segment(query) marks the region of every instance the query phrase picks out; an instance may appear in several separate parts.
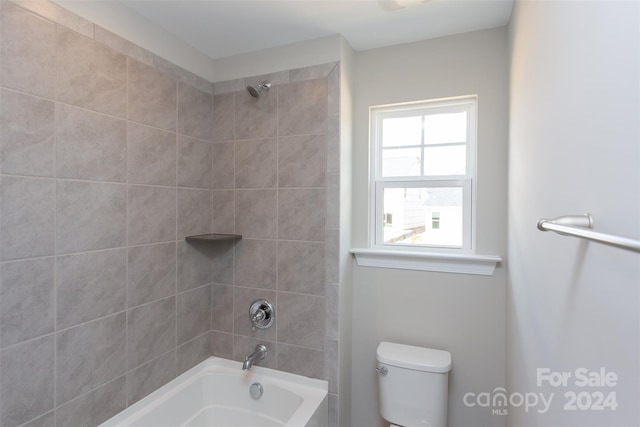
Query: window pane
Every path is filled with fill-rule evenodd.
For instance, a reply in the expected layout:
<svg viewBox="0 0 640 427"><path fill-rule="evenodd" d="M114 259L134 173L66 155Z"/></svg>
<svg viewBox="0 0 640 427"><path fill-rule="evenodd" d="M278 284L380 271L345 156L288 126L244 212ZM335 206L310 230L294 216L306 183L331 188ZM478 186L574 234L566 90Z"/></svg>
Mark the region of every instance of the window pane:
<svg viewBox="0 0 640 427"><path fill-rule="evenodd" d="M383 177L414 176L420 176L421 172L421 148L410 148L408 149L383 149L382 170Z"/></svg>
<svg viewBox="0 0 640 427"><path fill-rule="evenodd" d="M425 144L459 143L467 141L467 112L459 112L461 113L437 114L429 115L425 116Z"/></svg>
<svg viewBox="0 0 640 427"><path fill-rule="evenodd" d="M387 118L383 120L382 127L382 145L386 147L398 146L421 145L422 126L422 119L419 115L414 117L392 118Z"/></svg>
<svg viewBox="0 0 640 427"><path fill-rule="evenodd" d="M383 218L384 224L384 244L445 246L461 247L463 243L463 213L462 204L463 192L461 187L448 187L444 188L384 188Z"/></svg>
<svg viewBox="0 0 640 427"><path fill-rule="evenodd" d="M427 147L424 154L424 167L426 176L445 175L466 175L466 145L453 145L451 146Z"/></svg>

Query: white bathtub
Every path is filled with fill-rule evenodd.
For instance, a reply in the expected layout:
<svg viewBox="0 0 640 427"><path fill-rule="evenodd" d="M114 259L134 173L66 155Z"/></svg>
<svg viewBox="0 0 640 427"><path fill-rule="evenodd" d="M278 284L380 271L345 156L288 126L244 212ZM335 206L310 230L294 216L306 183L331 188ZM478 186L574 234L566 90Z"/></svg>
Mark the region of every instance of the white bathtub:
<svg viewBox="0 0 640 427"><path fill-rule="evenodd" d="M328 382L255 366L252 371L242 371L242 363L211 357L102 424L100 427L273 427L279 426L292 427L328 427ZM250 397L249 388L256 381L264 387L262 397L256 401Z"/></svg>

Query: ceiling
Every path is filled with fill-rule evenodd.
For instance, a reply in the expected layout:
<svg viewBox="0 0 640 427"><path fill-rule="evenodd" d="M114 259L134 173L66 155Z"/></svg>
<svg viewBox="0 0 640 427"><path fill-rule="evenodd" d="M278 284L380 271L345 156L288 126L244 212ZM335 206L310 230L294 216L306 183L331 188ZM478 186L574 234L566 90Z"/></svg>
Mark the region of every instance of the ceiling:
<svg viewBox="0 0 640 427"><path fill-rule="evenodd" d="M513 0L429 0L424 3L420 0L120 0L122 4L168 31L212 58L217 59L341 33L356 51L364 50L506 25L509 21ZM414 6L403 8L407 3L418 3Z"/></svg>

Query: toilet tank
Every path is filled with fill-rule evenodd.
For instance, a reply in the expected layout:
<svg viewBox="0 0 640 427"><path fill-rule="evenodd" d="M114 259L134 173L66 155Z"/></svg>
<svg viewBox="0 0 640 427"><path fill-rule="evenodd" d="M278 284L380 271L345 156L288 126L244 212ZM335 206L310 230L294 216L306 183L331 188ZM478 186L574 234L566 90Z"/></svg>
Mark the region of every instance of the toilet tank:
<svg viewBox="0 0 640 427"><path fill-rule="evenodd" d="M391 423L406 427L446 427L447 419L448 395L448 373L451 368L451 356L449 352L445 351L386 342L381 342L377 349L379 393L380 401L380 410L382 417Z"/></svg>

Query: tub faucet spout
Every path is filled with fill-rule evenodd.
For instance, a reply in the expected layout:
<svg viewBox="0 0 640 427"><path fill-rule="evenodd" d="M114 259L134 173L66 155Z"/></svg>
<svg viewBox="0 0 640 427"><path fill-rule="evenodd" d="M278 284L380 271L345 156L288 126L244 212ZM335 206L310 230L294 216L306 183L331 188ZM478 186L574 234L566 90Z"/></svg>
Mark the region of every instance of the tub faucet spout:
<svg viewBox="0 0 640 427"><path fill-rule="evenodd" d="M260 344L255 347L255 351L250 355L245 358L242 369L245 370L251 370L254 362L257 360L260 360L266 358L268 354L268 351L265 345Z"/></svg>

